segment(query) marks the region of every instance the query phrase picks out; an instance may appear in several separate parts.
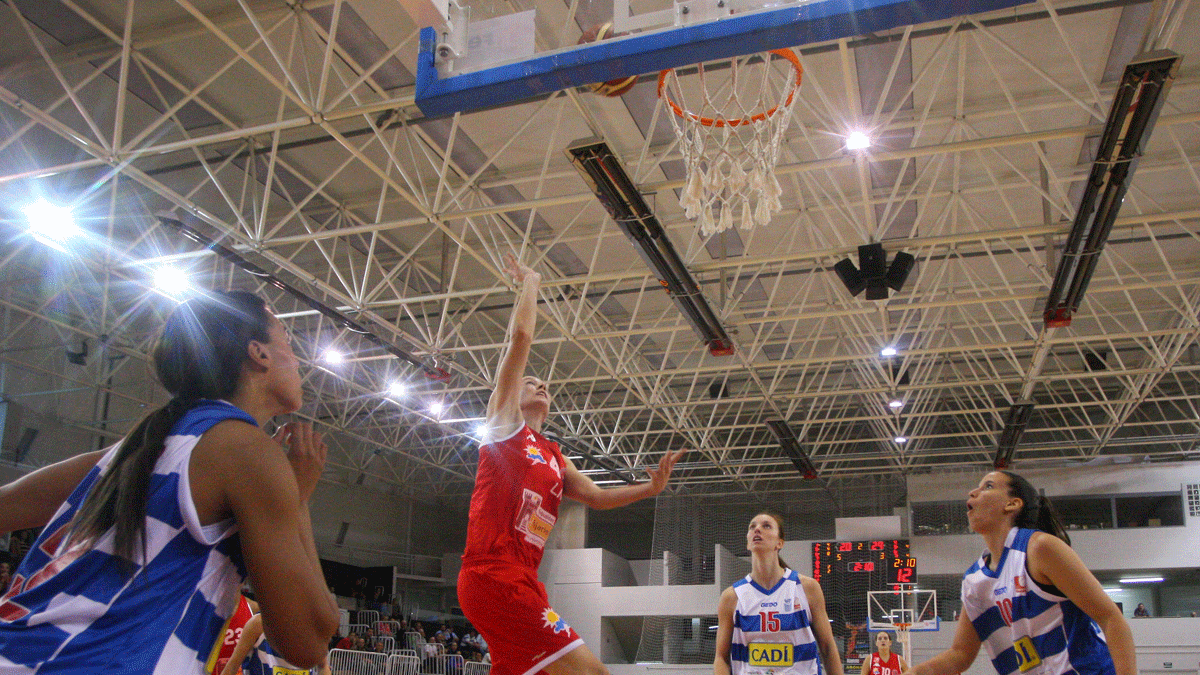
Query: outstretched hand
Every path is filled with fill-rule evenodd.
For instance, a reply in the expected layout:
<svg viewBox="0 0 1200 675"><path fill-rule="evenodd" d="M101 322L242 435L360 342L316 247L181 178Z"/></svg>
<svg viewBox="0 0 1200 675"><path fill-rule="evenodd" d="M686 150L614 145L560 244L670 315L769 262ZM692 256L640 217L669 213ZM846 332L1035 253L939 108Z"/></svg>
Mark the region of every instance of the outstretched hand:
<svg viewBox="0 0 1200 675"><path fill-rule="evenodd" d="M668 482L673 469L676 463L687 451L685 448L680 450L666 453L660 461L657 469L646 469L652 486L651 496L661 493L666 486Z"/></svg>
<svg viewBox="0 0 1200 675"><path fill-rule="evenodd" d="M526 278L531 275L537 275L538 273L518 260L514 254L510 253L504 254L505 270L513 279L517 285L523 284Z"/></svg>

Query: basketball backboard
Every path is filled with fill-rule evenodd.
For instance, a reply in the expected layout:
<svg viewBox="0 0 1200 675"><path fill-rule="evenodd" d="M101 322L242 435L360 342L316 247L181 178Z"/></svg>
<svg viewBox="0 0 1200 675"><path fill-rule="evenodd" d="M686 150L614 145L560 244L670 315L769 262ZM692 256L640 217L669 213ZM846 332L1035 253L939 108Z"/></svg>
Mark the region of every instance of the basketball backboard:
<svg viewBox="0 0 1200 675"><path fill-rule="evenodd" d="M565 89L709 61L819 43L1026 4L1026 0L804 0L777 3L760 0L681 0L665 5L666 0L612 0L623 4L613 9L623 15L616 32L631 32L626 36L537 53L529 58L461 74L437 65L456 50L438 49L450 43L461 45L465 40L431 27L422 30L415 98L418 106L426 116L437 116L508 104ZM470 30L467 25L453 30Z"/></svg>

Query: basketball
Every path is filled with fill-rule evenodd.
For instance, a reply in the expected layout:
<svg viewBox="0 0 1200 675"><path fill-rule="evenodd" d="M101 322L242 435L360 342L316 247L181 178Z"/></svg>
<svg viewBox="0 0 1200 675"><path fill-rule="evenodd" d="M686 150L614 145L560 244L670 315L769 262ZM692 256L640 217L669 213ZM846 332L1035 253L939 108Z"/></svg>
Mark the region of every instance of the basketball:
<svg viewBox="0 0 1200 675"><path fill-rule="evenodd" d="M637 82L637 76L628 76L598 83L588 84L589 89L598 94L609 97L618 97L628 92ZM583 44L606 39L613 37L613 24L609 22L604 24L597 29L585 31L577 43Z"/></svg>

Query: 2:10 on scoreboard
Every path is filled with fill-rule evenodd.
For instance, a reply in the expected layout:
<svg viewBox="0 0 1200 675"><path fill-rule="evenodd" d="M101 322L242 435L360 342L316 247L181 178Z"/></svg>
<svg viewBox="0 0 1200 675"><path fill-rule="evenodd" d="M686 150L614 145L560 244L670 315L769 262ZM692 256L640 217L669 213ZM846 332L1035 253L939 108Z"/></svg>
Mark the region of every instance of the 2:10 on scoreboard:
<svg viewBox="0 0 1200 675"><path fill-rule="evenodd" d="M912 584L916 582L916 559L909 554L910 548L908 540L875 540L871 541L813 542L813 578L820 582L824 576L831 581L847 573L868 573L872 581L881 581L888 586L899 584Z"/></svg>

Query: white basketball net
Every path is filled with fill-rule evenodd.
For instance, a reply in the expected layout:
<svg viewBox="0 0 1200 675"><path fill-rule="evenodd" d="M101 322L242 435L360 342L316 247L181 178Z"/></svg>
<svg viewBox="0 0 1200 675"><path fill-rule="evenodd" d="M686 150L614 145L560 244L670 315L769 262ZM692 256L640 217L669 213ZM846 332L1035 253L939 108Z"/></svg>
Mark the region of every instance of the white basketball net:
<svg viewBox="0 0 1200 675"><path fill-rule="evenodd" d="M775 174L781 143L791 119L802 70L798 62L765 54L736 58L717 67L698 64L696 77L681 81L676 69L661 71L659 93L666 103L686 168L686 182L679 201L688 219L697 219L703 237L731 228L736 222L743 230L768 223L779 209L782 191Z"/></svg>

